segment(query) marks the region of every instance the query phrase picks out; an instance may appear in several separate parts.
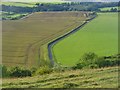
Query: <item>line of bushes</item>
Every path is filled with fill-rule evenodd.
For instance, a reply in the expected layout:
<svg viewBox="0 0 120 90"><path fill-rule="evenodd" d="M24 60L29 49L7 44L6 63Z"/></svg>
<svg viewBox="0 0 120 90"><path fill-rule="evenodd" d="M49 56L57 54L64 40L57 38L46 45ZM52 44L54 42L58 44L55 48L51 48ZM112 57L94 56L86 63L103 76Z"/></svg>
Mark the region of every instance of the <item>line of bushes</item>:
<svg viewBox="0 0 120 90"><path fill-rule="evenodd" d="M53 72L63 72L67 70L71 70L71 69L73 70L87 68L92 68L90 69L96 68L100 68L112 66L116 66L120 65L120 54L112 56L107 56L109 57L105 56L103 57L99 57L94 53L90 52L83 55L83 56L78 62L75 66L71 67L62 67L61 65L57 64L52 68L47 65L46 66L42 66L38 68L34 68L28 69L21 67L15 66L17 67L12 67L10 68L3 65L0 65L0 77L24 77L29 76L40 75L49 74Z"/></svg>
<svg viewBox="0 0 120 90"><path fill-rule="evenodd" d="M13 67L9 68L11 67L7 67L3 65L0 65L0 73L1 73L0 77L23 77L30 76L30 77L34 75L39 75L48 74L53 70L51 68L47 66L43 66L37 69L37 68L26 69L26 68L21 67L17 66Z"/></svg>
<svg viewBox="0 0 120 90"><path fill-rule="evenodd" d="M72 67L72 69L76 69L89 68L99 68L112 66L116 66L120 65L120 55L118 54L119 55L109 56L99 57L94 53L91 52L84 54L82 57L75 66Z"/></svg>

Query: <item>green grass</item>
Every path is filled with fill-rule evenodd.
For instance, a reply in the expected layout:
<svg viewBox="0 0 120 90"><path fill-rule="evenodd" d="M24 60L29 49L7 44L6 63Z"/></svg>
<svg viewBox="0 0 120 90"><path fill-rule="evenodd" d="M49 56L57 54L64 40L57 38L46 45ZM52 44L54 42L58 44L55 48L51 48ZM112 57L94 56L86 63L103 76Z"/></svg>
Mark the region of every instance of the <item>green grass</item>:
<svg viewBox="0 0 120 90"><path fill-rule="evenodd" d="M6 20L16 19L20 19L20 18L24 17L30 13L20 13L8 12L2 12L1 14L0 12L0 17L1 17Z"/></svg>
<svg viewBox="0 0 120 90"><path fill-rule="evenodd" d="M96 53L99 56L106 56L113 55L118 53L118 18L117 13L99 13L97 18L90 22L80 30L73 34L63 40L62 40L55 45L53 47L53 52L55 57L54 57L57 61L58 62L65 66L72 66L76 64L77 62L85 53L92 52Z"/></svg>
<svg viewBox="0 0 120 90"><path fill-rule="evenodd" d="M84 17L83 13L79 12L39 12L31 15L27 18L19 20L4 20L2 23L2 57L3 65L10 66L19 66L17 65L23 66L30 67L42 65L44 64L42 62L45 60L49 62L48 59L47 46L46 46L48 42L67 32L71 30L77 26L82 24L85 19L86 21L86 17ZM45 45L45 48L42 46Z"/></svg>
<svg viewBox="0 0 120 90"><path fill-rule="evenodd" d="M25 0L21 1L17 0L19 1L16 0L16 2L1 2L2 5L7 5L14 6L27 7L32 7L37 6L34 4L39 3L47 3L58 4L60 3L71 2L69 1L56 0L43 0L45 1L41 0L34 0L36 1L28 0L30 1Z"/></svg>
<svg viewBox="0 0 120 90"><path fill-rule="evenodd" d="M5 88L67 88L65 87L72 88L118 88L118 67L106 67L108 68L94 69L89 69L75 70L71 70L63 72L54 72L50 74L43 75L30 77L22 78L3 78L2 81L2 87Z"/></svg>
<svg viewBox="0 0 120 90"><path fill-rule="evenodd" d="M0 4L5 5L9 6L7 5L14 6L27 7L34 7L36 3L34 2L26 2L28 3L24 2L3 2Z"/></svg>
<svg viewBox="0 0 120 90"><path fill-rule="evenodd" d="M101 11L110 11L111 9L112 8L114 9L115 8L118 10L118 7L104 7L106 8L100 8Z"/></svg>

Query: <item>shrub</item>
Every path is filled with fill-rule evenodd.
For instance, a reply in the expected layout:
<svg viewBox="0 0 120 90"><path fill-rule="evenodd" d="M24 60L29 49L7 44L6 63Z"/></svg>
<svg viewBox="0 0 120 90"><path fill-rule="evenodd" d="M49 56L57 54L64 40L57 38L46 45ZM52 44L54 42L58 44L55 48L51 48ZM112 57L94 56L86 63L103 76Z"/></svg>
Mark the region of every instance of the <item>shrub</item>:
<svg viewBox="0 0 120 90"><path fill-rule="evenodd" d="M94 53L90 52L83 55L83 56L79 61L74 67L71 68L76 69L82 69L83 67L92 68L97 68L100 67L98 68L111 66L119 65L120 63L119 55L113 56L99 57Z"/></svg>
<svg viewBox="0 0 120 90"><path fill-rule="evenodd" d="M76 65L71 68L73 69L82 69L84 67L83 63L77 63Z"/></svg>
<svg viewBox="0 0 120 90"><path fill-rule="evenodd" d="M37 68L33 67L31 69L31 73L34 75L37 70Z"/></svg>
<svg viewBox="0 0 120 90"><path fill-rule="evenodd" d="M73 88L79 86L78 84L72 83L64 83L63 86L63 88Z"/></svg>
<svg viewBox="0 0 120 90"><path fill-rule="evenodd" d="M96 61L98 57L95 53L89 52L90 53L86 53L83 55L81 60L85 63L84 64L88 65L94 63L96 62L94 61Z"/></svg>
<svg viewBox="0 0 120 90"><path fill-rule="evenodd" d="M93 69L96 68L100 67L96 64L93 64L89 65L89 68Z"/></svg>
<svg viewBox="0 0 120 90"><path fill-rule="evenodd" d="M111 66L111 64L110 60L107 60L103 58L99 58L96 63L100 68L102 67Z"/></svg>
<svg viewBox="0 0 120 90"><path fill-rule="evenodd" d="M66 68L61 66L61 64L55 64L57 65L53 65L55 66L52 68L54 72L64 72Z"/></svg>
<svg viewBox="0 0 120 90"><path fill-rule="evenodd" d="M31 76L31 71L29 70L18 67L14 67L9 70L9 75L12 77L22 77Z"/></svg>
<svg viewBox="0 0 120 90"><path fill-rule="evenodd" d="M2 78L2 65L0 63L0 78Z"/></svg>
<svg viewBox="0 0 120 90"><path fill-rule="evenodd" d="M116 59L111 58L109 59L105 59L104 57L100 57L100 59L99 57L96 63L100 68L103 67L114 66L119 65L120 61L120 60L116 58Z"/></svg>
<svg viewBox="0 0 120 90"><path fill-rule="evenodd" d="M2 66L2 77L6 77L8 73L7 71L7 67L6 66Z"/></svg>
<svg viewBox="0 0 120 90"><path fill-rule="evenodd" d="M7 67L3 65L0 65L0 77L7 77L8 75Z"/></svg>
<svg viewBox="0 0 120 90"><path fill-rule="evenodd" d="M39 75L48 74L52 72L52 69L47 66L43 66L38 69L37 70L35 73L37 75Z"/></svg>

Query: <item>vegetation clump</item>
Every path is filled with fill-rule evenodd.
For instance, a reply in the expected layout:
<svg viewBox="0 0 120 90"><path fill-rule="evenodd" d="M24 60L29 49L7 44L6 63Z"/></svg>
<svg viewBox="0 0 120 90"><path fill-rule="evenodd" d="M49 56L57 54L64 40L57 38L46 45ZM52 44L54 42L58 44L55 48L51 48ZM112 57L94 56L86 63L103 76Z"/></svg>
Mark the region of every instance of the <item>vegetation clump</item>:
<svg viewBox="0 0 120 90"><path fill-rule="evenodd" d="M90 52L83 55L83 56L76 65L71 68L76 69L78 69L87 68L85 67L93 69L94 68L99 68L113 66L118 66L120 63L120 61L118 57L120 56L118 55L113 56L105 57L107 56L103 57L99 57L94 53Z"/></svg>
<svg viewBox="0 0 120 90"><path fill-rule="evenodd" d="M48 66L43 66L39 68L38 68L35 73L35 75L41 75L48 74L52 72L52 69Z"/></svg>
<svg viewBox="0 0 120 90"><path fill-rule="evenodd" d="M63 88L73 88L79 86L78 84L72 83L64 83L63 86Z"/></svg>
<svg viewBox="0 0 120 90"><path fill-rule="evenodd" d="M32 76L32 74L30 70L21 68L19 67L14 67L10 69L9 74L11 77L21 77Z"/></svg>
<svg viewBox="0 0 120 90"><path fill-rule="evenodd" d="M107 67L116 66L120 65L120 57L119 53L118 55L111 56L99 57L94 53L90 52L89 53L85 53L83 56L76 65L70 68L71 67L63 67L59 65L57 65L52 68L46 65L47 66L42 66L38 68L33 68L29 69L21 68L17 66L15 67L9 68L3 65L0 65L0 71L2 71L2 75L1 73L0 77L24 77L38 75L42 75L49 74L53 72L64 72L66 71L79 69L88 68L92 69L97 68L102 68ZM69 78L77 77L73 74L68 76L70 77ZM69 84L66 85L65 83L65 87L66 87L70 86L71 88L71 84L67 85Z"/></svg>

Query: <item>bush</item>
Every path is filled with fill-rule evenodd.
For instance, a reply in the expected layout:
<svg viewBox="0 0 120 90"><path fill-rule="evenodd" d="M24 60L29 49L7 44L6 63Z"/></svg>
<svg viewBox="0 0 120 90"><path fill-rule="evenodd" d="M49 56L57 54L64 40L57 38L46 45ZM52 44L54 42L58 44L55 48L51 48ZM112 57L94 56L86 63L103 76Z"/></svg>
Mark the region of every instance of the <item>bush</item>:
<svg viewBox="0 0 120 90"><path fill-rule="evenodd" d="M61 64L55 64L53 68L52 68L54 72L64 72L66 68L61 66Z"/></svg>
<svg viewBox="0 0 120 90"><path fill-rule="evenodd" d="M87 66L90 64L94 64L96 61L98 57L95 53L89 52L90 53L85 53L82 58L83 59L81 59L83 63Z"/></svg>
<svg viewBox="0 0 120 90"><path fill-rule="evenodd" d="M100 58L99 57L96 63L100 68L103 67L114 66L119 65L120 61L120 60L116 58L117 59L113 59L112 57L108 59L106 59L103 57Z"/></svg>
<svg viewBox="0 0 120 90"><path fill-rule="evenodd" d="M8 75L7 67L3 65L0 65L0 77L7 77Z"/></svg>
<svg viewBox="0 0 120 90"><path fill-rule="evenodd" d="M37 70L37 68L33 67L31 69L31 73L34 74L35 74L35 73Z"/></svg>
<svg viewBox="0 0 120 90"><path fill-rule="evenodd" d="M7 71L7 67L6 66L2 66L2 77L6 77L8 73Z"/></svg>
<svg viewBox="0 0 120 90"><path fill-rule="evenodd" d="M35 73L37 75L39 75L48 74L52 72L52 69L47 66L43 66L38 69L37 70Z"/></svg>
<svg viewBox="0 0 120 90"><path fill-rule="evenodd" d="M93 69L96 68L100 67L96 64L93 64L89 65L89 68Z"/></svg>
<svg viewBox="0 0 120 90"><path fill-rule="evenodd" d="M63 88L74 88L80 85L73 83L64 83L63 86Z"/></svg>
<svg viewBox="0 0 120 90"><path fill-rule="evenodd" d="M90 53L85 53L79 61L80 62L76 64L73 68L74 69L82 69L84 67L95 68L99 67L94 63L96 62L98 57L95 53L89 52Z"/></svg>
<svg viewBox="0 0 120 90"><path fill-rule="evenodd" d="M98 68L99 66L99 68L103 67L114 66L119 65L120 63L119 55L113 56L103 57L99 57L94 53L90 52L83 55L83 57L79 60L79 64L78 62L74 67L71 68L76 69L82 69L83 67L92 68Z"/></svg>
<svg viewBox="0 0 120 90"><path fill-rule="evenodd" d="M71 68L75 70L76 69L82 69L84 67L83 63L79 63L77 64Z"/></svg>
<svg viewBox="0 0 120 90"><path fill-rule="evenodd" d="M32 74L30 70L19 68L21 67L14 67L9 70L9 75L12 77L22 77L31 76Z"/></svg>

